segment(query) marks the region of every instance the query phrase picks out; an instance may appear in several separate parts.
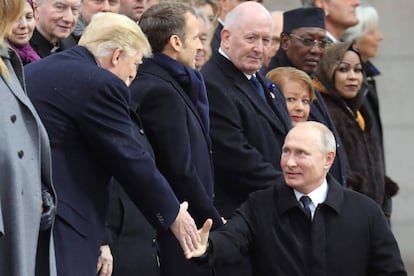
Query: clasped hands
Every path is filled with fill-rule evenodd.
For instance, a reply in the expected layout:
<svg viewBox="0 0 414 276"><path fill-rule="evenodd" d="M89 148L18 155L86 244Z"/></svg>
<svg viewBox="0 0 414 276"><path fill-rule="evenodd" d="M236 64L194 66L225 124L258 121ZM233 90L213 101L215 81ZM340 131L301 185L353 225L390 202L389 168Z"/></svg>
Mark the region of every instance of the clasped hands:
<svg viewBox="0 0 414 276"><path fill-rule="evenodd" d="M213 223L212 219L207 219L202 228L198 230L195 223L193 219L187 210L188 208L188 203L184 201L181 205L176 219L170 228L173 233L179 242L183 250L184 256L188 259L195 257L199 257L206 253L207 250L209 233Z"/></svg>

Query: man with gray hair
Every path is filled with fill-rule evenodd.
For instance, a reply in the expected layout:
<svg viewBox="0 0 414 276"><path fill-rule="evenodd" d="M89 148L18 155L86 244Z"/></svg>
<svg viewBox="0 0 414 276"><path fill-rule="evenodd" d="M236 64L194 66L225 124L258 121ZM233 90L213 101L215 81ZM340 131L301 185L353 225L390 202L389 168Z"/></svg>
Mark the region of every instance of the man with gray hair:
<svg viewBox="0 0 414 276"><path fill-rule="evenodd" d="M57 52L73 47L76 43L70 36L77 22L81 5L81 0L36 0L33 2L36 21L36 27L32 37L30 40L30 44L39 56L43 58Z"/></svg>
<svg viewBox="0 0 414 276"><path fill-rule="evenodd" d="M327 35L327 39L331 42L338 42L342 37L346 29L355 25L358 23L358 19L356 15L356 8L360 5L361 1L359 0L302 0L302 4L306 7L318 7L323 9L325 13L325 20Z"/></svg>
<svg viewBox="0 0 414 276"><path fill-rule="evenodd" d="M57 185L58 208L53 232L55 241L58 276L83 276L96 275L99 249L103 239L108 206L109 185L112 175L116 178L151 224L160 231L171 229L186 253L198 246L199 240L194 221L186 210L187 203L179 204L169 184L157 169L144 144L137 140L131 117L128 87L134 78L143 56L151 55L151 48L145 36L136 23L125 16L112 13L101 13L94 16L81 39L76 47L31 64L25 68L28 94L37 110L50 136L52 152L53 178ZM103 273L99 275L110 275L110 272Z"/></svg>
<svg viewBox="0 0 414 276"><path fill-rule="evenodd" d="M272 30L272 19L268 11L259 3L252 1L248 1L237 5L226 17L224 27L221 33L221 44L219 49L204 66L201 71L205 79L210 107L211 137L214 151L213 160L215 175L215 204L220 212L226 219L231 218L234 212L248 197L251 192L268 188L279 183L283 180L279 163L281 150L284 138L291 126L291 121L287 111L286 102L283 95L275 86L269 87L264 77L258 72L262 66L271 42ZM218 275L252 275L246 258L243 264L233 265L228 272L222 272L220 268L216 268Z"/></svg>
<svg viewBox="0 0 414 276"><path fill-rule="evenodd" d="M280 160L285 182L269 189L252 194L248 201L244 203L229 222L220 229L208 234L212 221L208 220L200 231L202 242L198 250L188 254L187 258L204 256L203 260L212 263L228 262L236 263L242 253L249 254L252 259L254 275L287 275L292 276L315 275L333 275L337 276L360 275L407 275L401 257L398 245L379 206L372 200L365 196L341 186L328 172L335 157L336 144L332 132L321 123L310 121L299 123L288 132L284 143Z"/></svg>

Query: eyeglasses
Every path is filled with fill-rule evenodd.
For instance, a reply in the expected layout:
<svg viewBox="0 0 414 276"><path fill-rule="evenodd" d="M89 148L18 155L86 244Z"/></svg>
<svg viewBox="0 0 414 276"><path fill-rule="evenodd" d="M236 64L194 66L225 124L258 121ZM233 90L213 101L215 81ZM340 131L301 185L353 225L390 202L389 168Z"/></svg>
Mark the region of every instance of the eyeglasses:
<svg viewBox="0 0 414 276"><path fill-rule="evenodd" d="M307 47L311 47L316 44L317 45L321 48L324 49L329 43L328 41L324 40L320 40L308 38L302 38L298 36L293 34L289 34L289 36L293 37L300 41L301 41L302 44Z"/></svg>

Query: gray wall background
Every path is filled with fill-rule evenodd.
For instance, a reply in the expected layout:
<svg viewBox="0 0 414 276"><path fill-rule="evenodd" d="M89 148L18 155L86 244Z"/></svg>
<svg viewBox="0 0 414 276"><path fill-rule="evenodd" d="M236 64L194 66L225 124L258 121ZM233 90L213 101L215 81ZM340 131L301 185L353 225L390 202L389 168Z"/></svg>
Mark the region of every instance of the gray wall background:
<svg viewBox="0 0 414 276"><path fill-rule="evenodd" d="M373 61L382 73L377 79L378 90L380 99L381 114L383 122L385 141L386 158L388 175L400 184L400 193L395 197L392 221L392 229L398 241L407 270L409 275L414 275L414 158L414 107L414 94L411 90L414 66L414 34L412 30L414 26L414 1L410 0L362 0L362 5L372 5L377 9L380 18L379 27L384 36L377 58ZM264 5L270 10L287 10L301 6L300 0L264 0Z"/></svg>

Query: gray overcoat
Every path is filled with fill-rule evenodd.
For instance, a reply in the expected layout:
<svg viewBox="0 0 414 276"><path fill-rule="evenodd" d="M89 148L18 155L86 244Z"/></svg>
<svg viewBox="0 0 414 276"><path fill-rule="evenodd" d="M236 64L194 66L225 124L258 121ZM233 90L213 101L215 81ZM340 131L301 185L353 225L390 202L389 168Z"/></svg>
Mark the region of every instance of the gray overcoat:
<svg viewBox="0 0 414 276"><path fill-rule="evenodd" d="M9 77L0 76L0 275L9 276L34 276L37 269L37 275L48 276L56 276L56 270L51 230L39 232L41 213L41 182L53 192L51 177L51 166L50 147L47 134L33 106L24 91L24 82L22 66L17 54L6 47L0 47L0 55L8 68L10 73ZM37 249L41 253L36 261Z"/></svg>

